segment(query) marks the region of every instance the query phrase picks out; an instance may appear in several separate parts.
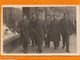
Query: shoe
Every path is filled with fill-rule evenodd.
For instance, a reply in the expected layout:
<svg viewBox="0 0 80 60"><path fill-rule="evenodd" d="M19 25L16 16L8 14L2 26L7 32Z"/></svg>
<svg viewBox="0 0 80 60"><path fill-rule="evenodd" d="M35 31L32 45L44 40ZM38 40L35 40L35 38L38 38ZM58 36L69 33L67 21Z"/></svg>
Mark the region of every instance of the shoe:
<svg viewBox="0 0 80 60"><path fill-rule="evenodd" d="M45 49L47 47L45 44Z"/></svg>
<svg viewBox="0 0 80 60"><path fill-rule="evenodd" d="M60 45L57 45L57 49L59 46Z"/></svg>
<svg viewBox="0 0 80 60"><path fill-rule="evenodd" d="M39 54L40 53L42 52L42 49L39 49L37 50Z"/></svg>
<svg viewBox="0 0 80 60"><path fill-rule="evenodd" d="M27 53L27 51L24 51L24 53Z"/></svg>
<svg viewBox="0 0 80 60"><path fill-rule="evenodd" d="M65 51L68 53L70 53L70 51L68 50Z"/></svg>
<svg viewBox="0 0 80 60"><path fill-rule="evenodd" d="M55 50L58 48L54 47L54 51Z"/></svg>
<svg viewBox="0 0 80 60"><path fill-rule="evenodd" d="M64 46L61 48L64 49Z"/></svg>
<svg viewBox="0 0 80 60"><path fill-rule="evenodd" d="M43 51L39 50L38 49L38 53L41 53Z"/></svg>

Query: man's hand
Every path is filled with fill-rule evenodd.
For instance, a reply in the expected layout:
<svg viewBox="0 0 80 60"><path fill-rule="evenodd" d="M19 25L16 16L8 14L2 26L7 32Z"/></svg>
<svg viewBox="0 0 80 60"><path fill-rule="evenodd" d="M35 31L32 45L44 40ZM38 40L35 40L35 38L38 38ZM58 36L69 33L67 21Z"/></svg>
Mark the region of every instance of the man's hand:
<svg viewBox="0 0 80 60"><path fill-rule="evenodd" d="M45 34L45 37L47 37L47 34Z"/></svg>

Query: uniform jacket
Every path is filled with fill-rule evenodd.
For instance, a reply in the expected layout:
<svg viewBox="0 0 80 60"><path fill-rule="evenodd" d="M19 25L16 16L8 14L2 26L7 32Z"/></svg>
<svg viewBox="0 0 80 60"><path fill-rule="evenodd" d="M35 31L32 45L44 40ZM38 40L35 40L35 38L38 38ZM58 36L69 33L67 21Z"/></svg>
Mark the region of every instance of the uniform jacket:
<svg viewBox="0 0 80 60"><path fill-rule="evenodd" d="M18 26L20 34L20 36L22 39L23 40L27 40L28 42L29 38L29 29L30 31L29 26L29 21L27 21L23 20L19 22Z"/></svg>
<svg viewBox="0 0 80 60"><path fill-rule="evenodd" d="M48 26L48 33L47 34L48 40L56 41L60 41L60 32L59 21L55 20L53 20L53 22L52 20Z"/></svg>

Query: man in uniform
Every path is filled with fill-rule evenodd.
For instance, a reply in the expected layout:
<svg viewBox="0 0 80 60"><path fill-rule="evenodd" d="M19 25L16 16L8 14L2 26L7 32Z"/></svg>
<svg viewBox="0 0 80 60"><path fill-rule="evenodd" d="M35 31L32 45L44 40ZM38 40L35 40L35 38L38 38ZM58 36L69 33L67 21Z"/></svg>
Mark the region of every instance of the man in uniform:
<svg viewBox="0 0 80 60"><path fill-rule="evenodd" d="M42 43L43 43L43 38L44 36L43 36L43 24L42 21L40 20L36 14L33 13L34 18L31 19L31 21L30 21L30 31L31 31L31 34L30 34L32 40L34 40L33 43L32 42L33 46L36 45L37 46L37 49L40 54L42 52ZM33 44L34 43L34 44Z"/></svg>
<svg viewBox="0 0 80 60"><path fill-rule="evenodd" d="M45 49L47 47L48 49L49 46L47 36L47 32L48 28L47 30L48 22L47 18L44 22L44 37L45 45Z"/></svg>
<svg viewBox="0 0 80 60"><path fill-rule="evenodd" d="M42 51L42 46L44 38L44 24L43 19L42 21L38 15L38 17L36 27L36 38L38 39L36 39L38 51L40 54Z"/></svg>
<svg viewBox="0 0 80 60"><path fill-rule="evenodd" d="M36 42L35 39L36 41L35 35L36 37L36 26L37 16L34 12L32 15L32 17L30 21L30 35L32 43L32 47L36 46Z"/></svg>
<svg viewBox="0 0 80 60"><path fill-rule="evenodd" d="M53 35L52 33L53 39L54 49L58 48L59 47L60 35L60 27L59 23L60 23L58 19L56 19L56 16L53 16L52 24L53 28L53 32L52 30Z"/></svg>
<svg viewBox="0 0 80 60"><path fill-rule="evenodd" d="M66 52L69 52L69 41L70 29L70 24L67 16L64 12L64 16L63 19L60 20L60 26L61 32L63 43L63 48L62 46L63 50L66 45Z"/></svg>
<svg viewBox="0 0 80 60"><path fill-rule="evenodd" d="M23 20L19 22L18 27L19 28L18 31L19 31L21 40L20 41L23 47L24 51L24 53L27 53L28 49L29 37L29 21L25 15L23 16Z"/></svg>
<svg viewBox="0 0 80 60"><path fill-rule="evenodd" d="M50 44L49 31L50 25L51 23L49 19L46 19L44 25L45 29L44 27L44 32L45 36L44 37L45 43L45 47L49 48Z"/></svg>
<svg viewBox="0 0 80 60"><path fill-rule="evenodd" d="M54 15L53 16L52 22L51 20L50 23L48 27L47 40L48 38L48 44L50 44L50 41L53 41L54 47L54 49L57 49L58 45L59 47L60 35L59 23L58 19L57 21Z"/></svg>

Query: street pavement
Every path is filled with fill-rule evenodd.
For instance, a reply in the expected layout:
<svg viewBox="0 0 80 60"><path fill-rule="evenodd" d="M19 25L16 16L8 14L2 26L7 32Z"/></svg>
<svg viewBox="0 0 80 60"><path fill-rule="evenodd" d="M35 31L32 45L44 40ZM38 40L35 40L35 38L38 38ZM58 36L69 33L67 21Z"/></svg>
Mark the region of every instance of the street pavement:
<svg viewBox="0 0 80 60"><path fill-rule="evenodd" d="M66 53L65 50L67 49L62 49L62 41L61 39L59 47L57 47L59 48L55 50L54 47L52 40L50 43L50 47L49 48L45 48L45 43L43 43L42 53ZM77 42L76 35L74 34L70 36L70 53L72 53L76 54L77 52ZM15 54L19 53L23 53L23 49L22 46L19 46L19 47L12 51L11 53L17 53ZM30 44L28 51L28 53L37 53L37 47L31 47L31 46Z"/></svg>

